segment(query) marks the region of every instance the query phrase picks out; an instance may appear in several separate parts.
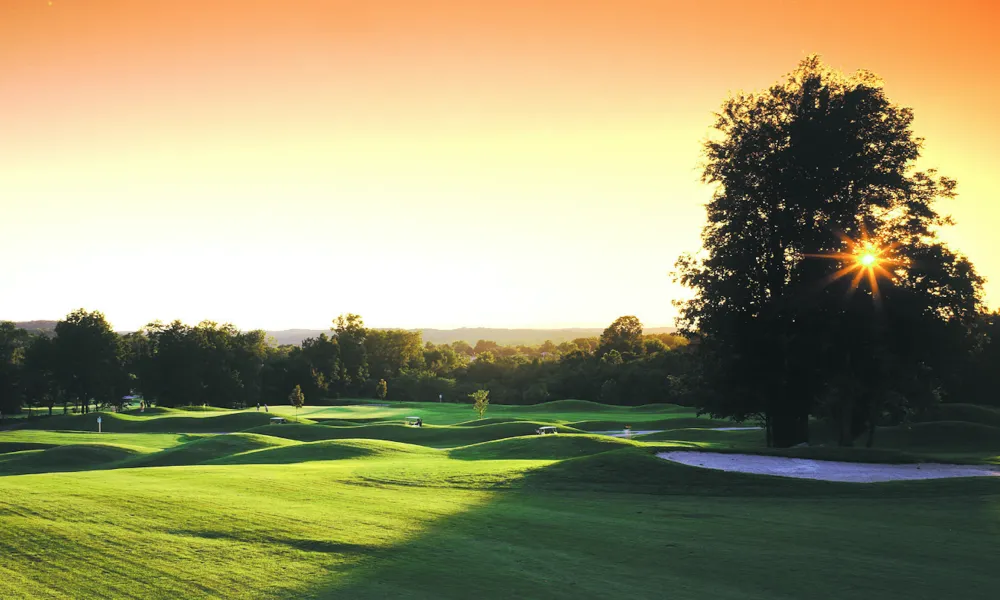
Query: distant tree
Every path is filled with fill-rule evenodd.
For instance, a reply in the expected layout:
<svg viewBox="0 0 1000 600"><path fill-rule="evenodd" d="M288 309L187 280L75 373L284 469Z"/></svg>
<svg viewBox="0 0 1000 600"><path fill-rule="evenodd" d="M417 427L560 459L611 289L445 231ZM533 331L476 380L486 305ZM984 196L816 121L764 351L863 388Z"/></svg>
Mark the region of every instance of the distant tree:
<svg viewBox="0 0 1000 600"><path fill-rule="evenodd" d="M600 344L600 339L596 337L590 337L586 338L575 338L571 343L577 348L582 351L591 353L596 352Z"/></svg>
<svg viewBox="0 0 1000 600"><path fill-rule="evenodd" d="M489 351L496 354L500 347L497 342L489 340L478 340L473 349L475 355L479 355L485 352Z"/></svg>
<svg viewBox="0 0 1000 600"><path fill-rule="evenodd" d="M646 337L643 341L643 350L645 354L653 354L667 350L668 348L663 341L657 338Z"/></svg>
<svg viewBox="0 0 1000 600"><path fill-rule="evenodd" d="M376 386L376 397L380 400L384 401L387 395L387 383L385 379L380 379Z"/></svg>
<svg viewBox="0 0 1000 600"><path fill-rule="evenodd" d="M21 379L23 372L24 349L29 339L28 333L24 330L17 327L12 322L2 321L0 325L0 422L6 415L20 410L22 396Z"/></svg>
<svg viewBox="0 0 1000 600"><path fill-rule="evenodd" d="M601 384L600 397L603 402L609 404L618 404L620 399L620 393L618 383L613 379L608 379Z"/></svg>
<svg viewBox="0 0 1000 600"><path fill-rule="evenodd" d="M24 349L23 358L23 371L21 380L22 394L25 399L32 403L37 403L47 407L49 416L51 416L54 405L61 397L61 392L55 378L56 360L54 352L54 340L48 336L39 334L30 337L30 341Z"/></svg>
<svg viewBox="0 0 1000 600"><path fill-rule="evenodd" d="M368 364L369 377L374 378L389 378L397 376L405 369L421 369L424 365L424 351L420 331L414 332L396 329L392 330L374 330L368 329L366 333L364 342Z"/></svg>
<svg viewBox="0 0 1000 600"><path fill-rule="evenodd" d="M369 366L365 342L367 334L362 318L355 314L339 315L334 321L334 331L338 344L340 352L341 375L340 379L347 392L357 392L368 378L369 372Z"/></svg>
<svg viewBox="0 0 1000 600"><path fill-rule="evenodd" d="M622 355L617 349L611 349L601 357L601 362L611 366L615 366L622 365L624 362Z"/></svg>
<svg viewBox="0 0 1000 600"><path fill-rule="evenodd" d="M303 393L300 385L296 385L289 395L288 398L290 403L295 407L296 411L296 421L297 419L298 409L302 407L305 401L305 397Z"/></svg>
<svg viewBox="0 0 1000 600"><path fill-rule="evenodd" d="M489 391L480 389L475 391L469 395L469 398L473 400L473 407L480 419L482 419L489 406Z"/></svg>
<svg viewBox="0 0 1000 600"><path fill-rule="evenodd" d="M476 353L473 347L468 343L462 340L451 343L452 348L457 354L462 354L468 357L474 357Z"/></svg>
<svg viewBox="0 0 1000 600"><path fill-rule="evenodd" d="M602 332L598 353L603 355L613 350L618 351L622 356L641 354L643 349L642 338L642 324L635 316L624 316L618 318L607 328Z"/></svg>
<svg viewBox="0 0 1000 600"><path fill-rule="evenodd" d="M57 323L54 353L56 358L56 374L62 388L72 397L77 399L84 413L89 412L89 402L94 399L98 405L111 403L123 394L127 387L125 375L121 361L121 350L118 337L102 313L97 311L89 312L81 309L71 313L64 319Z"/></svg>

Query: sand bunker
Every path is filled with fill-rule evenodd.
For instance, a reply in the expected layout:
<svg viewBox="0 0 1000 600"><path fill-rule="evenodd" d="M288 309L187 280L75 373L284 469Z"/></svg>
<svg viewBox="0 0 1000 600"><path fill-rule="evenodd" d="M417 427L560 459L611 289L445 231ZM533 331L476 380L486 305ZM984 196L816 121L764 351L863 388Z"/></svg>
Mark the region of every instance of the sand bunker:
<svg viewBox="0 0 1000 600"><path fill-rule="evenodd" d="M986 466L927 463L917 464L879 464L844 462L769 456L688 451L658 452L657 457L687 465L727 471L841 482L860 482L864 483L907 480L987 476L1000 476L1000 469Z"/></svg>

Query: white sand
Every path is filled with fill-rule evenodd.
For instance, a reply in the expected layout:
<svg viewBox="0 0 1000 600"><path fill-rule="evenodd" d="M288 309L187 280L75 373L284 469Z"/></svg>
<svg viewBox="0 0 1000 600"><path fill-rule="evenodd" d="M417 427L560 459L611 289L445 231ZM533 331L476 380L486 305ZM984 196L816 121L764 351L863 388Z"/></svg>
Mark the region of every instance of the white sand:
<svg viewBox="0 0 1000 600"><path fill-rule="evenodd" d="M742 454L731 454L691 451L658 452L657 457L687 465L727 471L842 482L882 482L887 481L986 476L1000 476L1000 469L988 466L962 465L929 463L917 464L879 464L843 462Z"/></svg>

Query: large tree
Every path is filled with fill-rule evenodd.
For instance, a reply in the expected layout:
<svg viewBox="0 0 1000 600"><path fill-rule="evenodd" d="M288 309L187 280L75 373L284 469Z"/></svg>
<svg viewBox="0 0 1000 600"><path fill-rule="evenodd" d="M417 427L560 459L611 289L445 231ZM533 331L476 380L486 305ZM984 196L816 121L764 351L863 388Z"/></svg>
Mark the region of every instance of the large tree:
<svg viewBox="0 0 1000 600"><path fill-rule="evenodd" d="M922 142L912 131L913 112L889 101L878 78L864 71L848 77L824 66L816 57L808 57L783 81L762 92L735 95L724 103L705 149L704 181L715 186L700 254L682 256L677 265L678 280L694 290L694 298L680 303L679 325L690 336L696 336L705 361L703 407L714 414L744 418L763 416L771 443L784 447L808 440L808 420L820 400L836 390L835 411L841 420L855 422L858 407L871 427L892 393L917 397L932 384L925 373L942 354L905 342L909 331L922 330L942 341L960 339L979 309L981 281L966 259L952 252L936 238L935 230L951 222L936 211L934 202L954 195L955 181L915 168Z"/></svg>

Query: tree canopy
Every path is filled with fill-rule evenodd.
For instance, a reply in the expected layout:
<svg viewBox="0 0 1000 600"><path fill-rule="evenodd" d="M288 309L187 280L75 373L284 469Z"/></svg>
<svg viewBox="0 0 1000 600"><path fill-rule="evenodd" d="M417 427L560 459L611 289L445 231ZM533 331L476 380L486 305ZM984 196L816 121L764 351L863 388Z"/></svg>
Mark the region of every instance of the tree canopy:
<svg viewBox="0 0 1000 600"><path fill-rule="evenodd" d="M892 390L913 399L935 384L926 375L941 363L942 353L926 349L959 343L980 310L982 282L968 261L937 239L937 230L951 223L935 209L937 200L955 196L955 181L915 167L923 141L912 132L913 112L890 102L878 78L864 71L847 77L810 56L782 81L764 91L734 95L722 105L711 138L705 143L703 181L715 186L699 254L682 256L677 263L677 280L694 290L694 298L680 303L680 326L700 341L705 357L703 407L714 414L744 418L763 415L772 443L785 446L808 441L808 420L821 396L836 388L838 415L847 422L856 422L859 409L872 427ZM914 345L906 342L917 331L933 336L937 343Z"/></svg>

